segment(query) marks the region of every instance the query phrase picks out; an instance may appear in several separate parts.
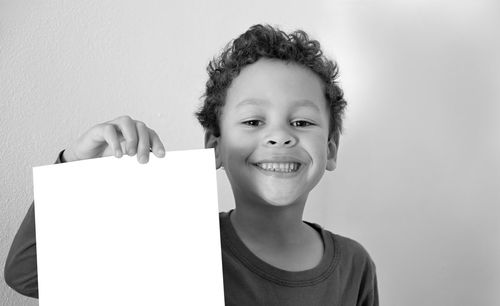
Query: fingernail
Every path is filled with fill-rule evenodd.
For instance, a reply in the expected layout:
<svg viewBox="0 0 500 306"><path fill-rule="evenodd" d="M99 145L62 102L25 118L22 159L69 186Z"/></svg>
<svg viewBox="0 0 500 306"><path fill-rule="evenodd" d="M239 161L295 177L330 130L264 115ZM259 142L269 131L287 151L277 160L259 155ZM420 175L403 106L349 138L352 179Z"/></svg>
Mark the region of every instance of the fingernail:
<svg viewBox="0 0 500 306"><path fill-rule="evenodd" d="M115 155L117 158L121 158L122 157L122 153L121 150L117 150L115 153Z"/></svg>
<svg viewBox="0 0 500 306"><path fill-rule="evenodd" d="M165 151L161 150L160 151L159 149L158 154L160 157L164 157L165 155Z"/></svg>
<svg viewBox="0 0 500 306"><path fill-rule="evenodd" d="M142 163L147 163L148 162L148 158L145 156L141 156L139 160L141 164Z"/></svg>

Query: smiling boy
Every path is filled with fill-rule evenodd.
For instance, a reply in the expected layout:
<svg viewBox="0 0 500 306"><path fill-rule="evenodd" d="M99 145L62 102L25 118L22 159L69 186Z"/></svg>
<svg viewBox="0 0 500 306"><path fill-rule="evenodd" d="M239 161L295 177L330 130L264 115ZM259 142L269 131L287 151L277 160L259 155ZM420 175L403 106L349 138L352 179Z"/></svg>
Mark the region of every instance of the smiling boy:
<svg viewBox="0 0 500 306"><path fill-rule="evenodd" d="M208 66L209 77L204 104L197 115L205 130L205 147L215 149L217 169L223 167L231 184L235 200L235 210L220 215L226 305L378 305L378 291L374 264L363 247L354 241L331 233L314 224L301 221L309 192L316 186L326 170L334 171L345 104L343 93L336 81L338 70L336 64L324 57L318 42L310 39L302 30L289 34L269 26L256 25L236 39Z"/></svg>
<svg viewBox="0 0 500 306"><path fill-rule="evenodd" d="M302 221L303 212L309 193L318 183L326 170L333 171L335 167L343 114L346 103L341 90L336 81L338 71L335 63L323 56L319 43L300 31L288 34L270 26L255 25L232 42L208 67L209 76L203 107L195 114L205 129L205 147L214 148L217 168L223 168L231 184L236 206L233 211L219 213L220 223L225 299L226 305L378 305L378 293L375 266L365 249L355 241L332 233L315 224ZM119 158L124 152L132 155L136 153L140 162L147 162L150 147L157 156L163 156L163 146L156 133L141 122L127 117L120 117L112 121L97 125L82 136L74 147L60 154L59 161L64 162L114 154ZM14 240L6 263L5 276L8 284L19 292L34 297L38 296L36 269L36 246L34 228L34 209L32 205ZM331 205L326 198L325 205Z"/></svg>
<svg viewBox="0 0 500 306"><path fill-rule="evenodd" d="M294 63L286 63L280 60L262 58L253 64L244 68L228 89L225 104L220 120L221 135L217 137L207 131L206 147L214 147L218 167L223 166L231 183L235 199L236 208L231 214L231 221L239 236L254 254L275 266L285 270L294 271L306 270L318 265L323 253L323 246L319 234L309 226L302 222L302 215L308 194L320 180L326 168L332 170L335 166L336 144L328 140L329 114L320 79L310 71Z"/></svg>

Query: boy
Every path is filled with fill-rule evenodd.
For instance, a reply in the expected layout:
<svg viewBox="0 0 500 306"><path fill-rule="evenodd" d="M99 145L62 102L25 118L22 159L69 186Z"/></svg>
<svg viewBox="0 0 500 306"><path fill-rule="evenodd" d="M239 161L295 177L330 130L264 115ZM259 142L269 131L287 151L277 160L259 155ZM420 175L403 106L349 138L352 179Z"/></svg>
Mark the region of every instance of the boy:
<svg viewBox="0 0 500 306"><path fill-rule="evenodd" d="M323 56L318 42L310 39L302 30L289 34L269 26L255 25L231 43L219 57L209 64L204 105L196 114L205 131L205 148L215 148L216 168L224 168L232 186L236 208L229 212L220 213L220 222L225 298L226 305L378 305L378 291L374 264L362 246L352 240L331 233L318 225L302 221L303 210L309 193L317 184L326 170L334 171L345 103L342 91L336 83L337 66ZM114 154L118 157L125 153L138 156L139 162L147 162L150 149L158 157L164 156L164 148L158 136L142 122L126 117L122 117L97 125L80 137L74 146L60 154L58 162L86 159ZM6 265L5 276L9 285L22 294L37 297L36 250L33 207L32 205L12 245Z"/></svg>

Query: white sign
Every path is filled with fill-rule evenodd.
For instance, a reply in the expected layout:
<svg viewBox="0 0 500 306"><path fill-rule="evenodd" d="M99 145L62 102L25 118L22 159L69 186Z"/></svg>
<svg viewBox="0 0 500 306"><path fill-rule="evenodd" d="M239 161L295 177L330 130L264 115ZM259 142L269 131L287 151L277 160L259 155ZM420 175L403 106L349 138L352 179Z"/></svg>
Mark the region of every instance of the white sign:
<svg viewBox="0 0 500 306"><path fill-rule="evenodd" d="M125 156L121 158L108 157L33 168L38 270L39 306L105 305L224 305L223 287L215 165L213 149L167 152L165 158L156 158L151 154L148 164L139 164L135 157Z"/></svg>

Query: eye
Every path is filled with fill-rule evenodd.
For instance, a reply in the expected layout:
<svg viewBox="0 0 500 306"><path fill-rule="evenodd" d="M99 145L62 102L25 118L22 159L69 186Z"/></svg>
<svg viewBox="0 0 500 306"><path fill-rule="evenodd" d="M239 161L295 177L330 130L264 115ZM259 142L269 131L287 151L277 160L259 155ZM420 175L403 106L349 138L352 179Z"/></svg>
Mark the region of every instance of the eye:
<svg viewBox="0 0 500 306"><path fill-rule="evenodd" d="M313 123L306 121L302 120L298 120L293 122L292 121L292 126L299 127L305 127L313 125Z"/></svg>
<svg viewBox="0 0 500 306"><path fill-rule="evenodd" d="M248 120L241 123L243 123L243 124L251 126L260 126L263 122L260 120Z"/></svg>

